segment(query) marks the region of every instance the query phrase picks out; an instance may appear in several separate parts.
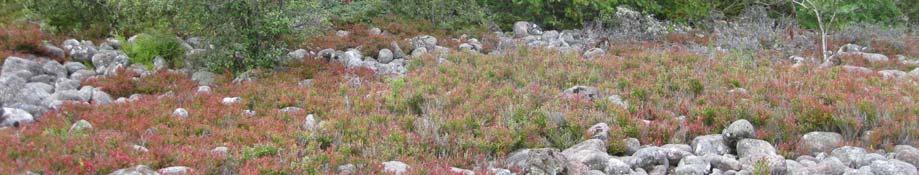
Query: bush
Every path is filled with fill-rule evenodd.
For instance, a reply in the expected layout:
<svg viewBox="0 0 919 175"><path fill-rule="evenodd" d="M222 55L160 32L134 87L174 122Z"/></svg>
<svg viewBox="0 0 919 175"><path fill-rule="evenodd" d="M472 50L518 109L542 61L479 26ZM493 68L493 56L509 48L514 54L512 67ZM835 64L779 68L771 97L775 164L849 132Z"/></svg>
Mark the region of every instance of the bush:
<svg viewBox="0 0 919 175"><path fill-rule="evenodd" d="M48 36L41 31L38 26L24 23L16 23L4 26L0 26L0 61L6 57L21 54L49 55L45 52L47 52L42 45L44 40L48 40Z"/></svg>
<svg viewBox="0 0 919 175"><path fill-rule="evenodd" d="M170 67L179 67L183 65L182 59L184 55L185 50L175 36L159 32L155 32L148 34L144 34L138 35L136 39L132 42L126 42L123 49L130 58L131 63L142 64L150 68L152 67L155 57L162 57Z"/></svg>
<svg viewBox="0 0 919 175"><path fill-rule="evenodd" d="M817 8L824 16L824 22L828 27L835 28L841 28L847 25L857 23L871 23L889 25L903 24L903 14L898 7L897 2L893 0L859 1L844 1L822 0L810 0L816 4ZM815 14L808 8L798 8L797 15L799 24L807 28L816 29L818 26Z"/></svg>
<svg viewBox="0 0 919 175"><path fill-rule="evenodd" d="M216 72L223 72L227 71L239 73L252 69L273 67L276 63L275 59L283 54L286 44L282 42L275 42L292 33L290 26L290 19L284 12L283 2L265 0L251 1L237 1L221 0L219 1L191 1L181 4L187 8L183 10L182 18L192 20L185 28L195 35L202 36L209 39L218 49L209 52L205 57L209 70ZM291 3L308 1L292 1Z"/></svg>
<svg viewBox="0 0 919 175"><path fill-rule="evenodd" d="M105 36L115 25L115 19L112 11L107 5L107 0L69 0L65 1L31 0L25 0L24 4L31 11L44 21L42 22L47 25L48 29L55 32L59 32L80 37L93 38L100 38Z"/></svg>

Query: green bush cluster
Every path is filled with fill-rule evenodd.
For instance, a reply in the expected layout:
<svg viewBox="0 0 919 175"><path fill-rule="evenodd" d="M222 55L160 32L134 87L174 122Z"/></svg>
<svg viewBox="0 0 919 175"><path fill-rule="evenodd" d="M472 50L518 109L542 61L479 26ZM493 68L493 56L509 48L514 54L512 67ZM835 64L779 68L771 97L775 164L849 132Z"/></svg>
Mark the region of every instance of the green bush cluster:
<svg viewBox="0 0 919 175"><path fill-rule="evenodd" d="M129 56L131 62L135 64L142 64L152 69L154 59L157 57L162 57L170 67L178 67L183 66L182 58L183 58L185 51L180 42L174 35L159 32L154 32L147 34L140 34L132 41L125 44L123 48L124 52Z"/></svg>

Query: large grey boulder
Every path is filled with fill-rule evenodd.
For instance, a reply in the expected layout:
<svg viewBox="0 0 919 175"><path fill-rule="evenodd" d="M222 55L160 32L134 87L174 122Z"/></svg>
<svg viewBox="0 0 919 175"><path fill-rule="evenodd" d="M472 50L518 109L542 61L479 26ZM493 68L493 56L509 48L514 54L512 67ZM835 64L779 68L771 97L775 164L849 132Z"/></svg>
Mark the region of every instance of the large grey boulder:
<svg viewBox="0 0 919 175"><path fill-rule="evenodd" d="M34 122L33 115L26 111L21 109L11 108L3 108L2 118L0 116L0 128L5 127L16 126L20 124L24 124Z"/></svg>
<svg viewBox="0 0 919 175"><path fill-rule="evenodd" d="M660 147L662 151L664 151L670 164L675 165L679 162L685 157L693 155L691 146L684 144L667 144Z"/></svg>
<svg viewBox="0 0 919 175"><path fill-rule="evenodd" d="M706 155L704 156L700 156L704 159L709 163L711 164L713 168L715 168L723 170L741 170L742 166L740 162L737 160L731 157L715 155Z"/></svg>
<svg viewBox="0 0 919 175"><path fill-rule="evenodd" d="M436 45L438 41L435 37L428 35L421 35L423 36L418 36L411 39L411 43L413 47L413 49L424 48L428 51L433 51L436 49Z"/></svg>
<svg viewBox="0 0 919 175"><path fill-rule="evenodd" d="M519 21L513 24L514 37L519 38L525 37L531 35L542 35L543 33L541 29L540 29L538 25L529 22L523 21Z"/></svg>
<svg viewBox="0 0 919 175"><path fill-rule="evenodd" d="M84 94L84 92L77 90L65 90L61 91L57 91L52 94L50 98L51 100L66 101L79 101L83 102L88 101L90 97L91 99L91 94Z"/></svg>
<svg viewBox="0 0 919 175"><path fill-rule="evenodd" d="M213 73L206 71L198 71L194 73L193 72L191 79L201 85L205 86L213 84L217 75Z"/></svg>
<svg viewBox="0 0 919 175"><path fill-rule="evenodd" d="M828 152L838 147L842 144L843 140L842 136L840 134L831 132L811 132L804 135L799 142L799 148L803 149L805 154L815 155L822 152Z"/></svg>
<svg viewBox="0 0 919 175"><path fill-rule="evenodd" d="M381 63L386 64L391 62L394 58L393 52L391 50L387 49L380 49L378 53L378 61Z"/></svg>
<svg viewBox="0 0 919 175"><path fill-rule="evenodd" d="M902 161L896 160L878 160L870 164L870 168L874 174L879 175L914 175L919 174L916 167L908 163Z"/></svg>
<svg viewBox="0 0 919 175"><path fill-rule="evenodd" d="M607 160L607 164L604 171L608 174L615 175L623 175L628 174L632 172L631 167L623 161L616 158L609 158L611 159Z"/></svg>
<svg viewBox="0 0 919 175"><path fill-rule="evenodd" d="M83 70L88 68L83 64L78 62L67 61L69 62L65 62L63 65L66 69L69 75L79 70Z"/></svg>
<svg viewBox="0 0 919 175"><path fill-rule="evenodd" d="M90 101L94 103L94 104L98 104L103 105L112 103L113 101L112 97L106 92L101 90L100 88L92 88L91 93L91 97Z"/></svg>
<svg viewBox="0 0 919 175"><path fill-rule="evenodd" d="M84 69L80 70L77 70L77 71L70 74L70 79L76 80L78 81L82 81L94 76L98 75L97 74L95 71Z"/></svg>
<svg viewBox="0 0 919 175"><path fill-rule="evenodd" d="M302 61L307 54L310 53L306 50L304 49L297 49L297 50L290 52L289 52L285 58L285 59L280 60L279 62L284 63L286 63L294 61Z"/></svg>
<svg viewBox="0 0 919 175"><path fill-rule="evenodd" d="M586 166L592 170L603 170L608 163L609 159L612 157L606 153L607 147L605 141L598 139L590 139L585 141L571 147L563 151L562 154L570 161L582 164Z"/></svg>
<svg viewBox="0 0 919 175"><path fill-rule="evenodd" d="M54 83L54 92L66 90L74 90L79 88L80 86L80 82L79 80L69 79L60 79Z"/></svg>
<svg viewBox="0 0 919 175"><path fill-rule="evenodd" d="M598 123L588 128L587 132L588 136L592 139L598 139L604 141L608 140L609 139L609 135L610 127L605 123Z"/></svg>
<svg viewBox="0 0 919 175"><path fill-rule="evenodd" d="M54 89L52 86L44 83L40 83L36 82L37 83L28 83L24 89L21 92L19 101L23 103L35 105L40 105L47 98L51 96L50 92Z"/></svg>
<svg viewBox="0 0 919 175"><path fill-rule="evenodd" d="M559 174L566 174L569 170L568 159L556 149L552 148L541 148L539 149L524 149L511 153L505 161L506 167L513 169L518 168L523 171L524 174L548 174L552 175Z"/></svg>
<svg viewBox="0 0 919 175"><path fill-rule="evenodd" d="M129 63L129 59L127 55L123 52L115 50L102 50L95 54L92 58L92 62L96 68L97 73L108 76L109 75L114 75L119 67L120 68L127 67Z"/></svg>
<svg viewBox="0 0 919 175"><path fill-rule="evenodd" d="M682 175L705 175L710 174L711 164L702 157L694 156L688 156L681 160L678 165L674 170L673 174Z"/></svg>
<svg viewBox="0 0 919 175"><path fill-rule="evenodd" d="M601 98L600 90L594 87L584 86L575 86L570 88L563 91L563 96L567 98L576 98L580 97L592 100Z"/></svg>
<svg viewBox="0 0 919 175"><path fill-rule="evenodd" d="M636 152L641 148L640 142L638 139L634 138L627 138L622 140L625 142L626 148L626 154L628 155L632 155Z"/></svg>
<svg viewBox="0 0 919 175"><path fill-rule="evenodd" d="M894 149L893 154L893 158L896 159L900 160L904 162L912 164L914 166L919 167L919 149L909 145L897 145Z"/></svg>
<svg viewBox="0 0 919 175"><path fill-rule="evenodd" d="M758 154L776 155L776 151L774 147L768 142L763 140L753 139L741 139L737 144L737 153L739 157L743 158L751 155Z"/></svg>
<svg viewBox="0 0 919 175"><path fill-rule="evenodd" d="M754 138L755 130L752 124L748 121L744 119L740 119L733 122L726 128L722 130L722 135L725 141L731 147L735 147L737 142L742 139L749 138Z"/></svg>
<svg viewBox="0 0 919 175"><path fill-rule="evenodd" d="M721 134L715 134L709 135L699 136L693 139L692 144L693 151L695 155L703 156L706 155L722 155L730 153L730 149L725 143Z"/></svg>
<svg viewBox="0 0 919 175"><path fill-rule="evenodd" d="M22 58L16 57L7 57L4 61L0 73L4 76L16 76L22 79L29 80L33 75L38 75L43 73L43 69L41 65L34 61Z"/></svg>
<svg viewBox="0 0 919 175"><path fill-rule="evenodd" d="M357 173L357 169L355 165L351 164L344 164L346 165L341 165L337 167L337 173L341 175L351 175Z"/></svg>
<svg viewBox="0 0 919 175"><path fill-rule="evenodd" d="M48 55L54 58L62 58L66 57L66 52L62 49L58 47L47 43L42 46Z"/></svg>
<svg viewBox="0 0 919 175"><path fill-rule="evenodd" d="M778 155L759 154L755 154L739 159L744 171L745 170L753 170L759 167L767 168L772 174L785 174L787 169L786 161L783 157Z"/></svg>
<svg viewBox="0 0 919 175"><path fill-rule="evenodd" d="M0 76L0 104L10 104L15 103L21 101L20 97L22 89L26 88L26 80L16 76L8 76L4 74Z"/></svg>
<svg viewBox="0 0 919 175"><path fill-rule="evenodd" d="M848 167L841 161L838 158L834 157L827 157L815 166L811 167L811 169L815 172L819 172L825 174L839 175L843 174Z"/></svg>
<svg viewBox="0 0 919 175"><path fill-rule="evenodd" d="M410 166L402 162L398 161L389 161L387 162L383 162L383 170L384 172L399 175L407 174L409 169L410 169Z"/></svg>
<svg viewBox="0 0 919 175"><path fill-rule="evenodd" d="M110 175L159 175L159 173L158 173L152 169L144 165L138 165L136 166L117 170L109 174Z"/></svg>
<svg viewBox="0 0 919 175"><path fill-rule="evenodd" d="M841 161L840 162L849 167L854 168L859 168L855 166L855 165L858 160L864 158L867 153L867 151L863 148L848 146L844 146L839 148L834 149L829 155L836 158Z"/></svg>
<svg viewBox="0 0 919 175"><path fill-rule="evenodd" d="M640 167L645 168L655 165L670 164L668 157L667 152L659 147L651 146L645 147L640 149L634 153L632 157L634 157L636 162L632 162L631 164L636 167ZM629 163L631 162L626 162Z"/></svg>
<svg viewBox="0 0 919 175"><path fill-rule="evenodd" d="M55 78L64 78L68 76L69 75L67 70L65 66L61 64L56 61L52 61L48 60L50 61L45 61L41 66L42 69L44 74L55 76Z"/></svg>

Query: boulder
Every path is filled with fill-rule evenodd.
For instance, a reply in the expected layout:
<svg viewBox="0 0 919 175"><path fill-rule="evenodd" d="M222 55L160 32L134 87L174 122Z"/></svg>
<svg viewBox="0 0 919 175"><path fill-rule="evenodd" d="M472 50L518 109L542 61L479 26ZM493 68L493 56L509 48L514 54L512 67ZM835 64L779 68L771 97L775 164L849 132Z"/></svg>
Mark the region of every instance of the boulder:
<svg viewBox="0 0 919 175"><path fill-rule="evenodd" d="M742 139L750 138L754 138L755 130L752 124L748 121L744 119L740 119L733 122L726 128L722 130L722 135L726 143L732 148L736 146L736 143Z"/></svg>
<svg viewBox="0 0 919 175"><path fill-rule="evenodd" d="M305 119L303 124L303 128L306 130L310 131L314 131L318 129L319 129L320 125L319 119L317 118L312 114L308 114Z"/></svg>
<svg viewBox="0 0 919 175"><path fill-rule="evenodd" d="M2 116L0 116L0 128L4 127L17 126L23 124L34 122L33 115L26 111L21 109L13 108L3 108Z"/></svg>
<svg viewBox="0 0 919 175"><path fill-rule="evenodd" d="M75 90L80 87L80 82L79 80L69 79L59 79L54 85L54 92L68 90Z"/></svg>
<svg viewBox="0 0 919 175"><path fill-rule="evenodd" d="M82 70L87 69L85 65L81 63L77 62L67 61L69 62L65 62L63 65L66 69L69 75L79 70Z"/></svg>
<svg viewBox="0 0 919 175"><path fill-rule="evenodd" d="M916 167L908 163L902 161L896 160L877 160L869 165L872 172L877 175L914 175L919 174Z"/></svg>
<svg viewBox="0 0 919 175"><path fill-rule="evenodd" d="M157 172L163 175L178 175L193 174L193 172L192 168L184 166L170 166L172 167L168 167L157 170Z"/></svg>
<svg viewBox="0 0 919 175"><path fill-rule="evenodd" d="M563 91L563 96L567 98L580 98L578 97L589 99L587 100L592 100L600 98L600 90L594 87L584 86L575 86L570 88Z"/></svg>
<svg viewBox="0 0 919 175"><path fill-rule="evenodd" d="M904 162L909 163L916 167L919 167L919 149L909 145L897 145L894 149L893 154L893 158Z"/></svg>
<svg viewBox="0 0 919 175"><path fill-rule="evenodd" d="M522 170L524 174L530 173L531 174L565 174L568 170L568 159L556 149L552 148L542 148L538 149L524 149L511 153L505 161L506 167L513 169L518 169Z"/></svg>
<svg viewBox="0 0 919 175"><path fill-rule="evenodd" d="M828 152L838 147L842 144L843 140L842 136L840 134L831 132L811 132L806 134L800 139L798 147L806 154L815 155L822 152Z"/></svg>
<svg viewBox="0 0 919 175"><path fill-rule="evenodd" d="M626 148L626 154L628 155L632 155L636 152L641 148L640 142L638 139L634 138L627 138L622 140L625 142Z"/></svg>
<svg viewBox="0 0 919 175"><path fill-rule="evenodd" d="M191 78L191 79L196 82L200 85L210 85L214 83L217 75L213 73L206 71L198 71L194 73L193 74Z"/></svg>
<svg viewBox="0 0 919 175"><path fill-rule="evenodd" d="M226 97L222 99L221 103L224 105L233 105L240 102L241 100L241 98L239 97Z"/></svg>
<svg viewBox="0 0 919 175"><path fill-rule="evenodd" d="M521 38L529 35L528 29L529 30L531 24L529 22L523 21L519 21L513 24L513 30L516 38Z"/></svg>
<svg viewBox="0 0 919 175"><path fill-rule="evenodd" d="M811 169L815 172L819 172L825 174L829 174L838 175L843 174L848 167L841 161L837 158L833 157L828 157L823 160L815 166L811 167Z"/></svg>
<svg viewBox="0 0 919 175"><path fill-rule="evenodd" d="M632 165L635 167L639 167L646 168L655 165L670 164L668 157L667 152L659 147L651 146L645 147L640 149L633 154L635 161Z"/></svg>
<svg viewBox="0 0 919 175"><path fill-rule="evenodd" d="M715 134L709 135L699 136L693 139L692 143L693 153L700 156L709 155L723 155L731 152L730 148L725 144L722 134Z"/></svg>
<svg viewBox="0 0 919 175"><path fill-rule="evenodd" d="M598 123L588 128L587 132L591 139L598 139L604 141L606 141L609 137L609 133L610 129L608 125L605 123Z"/></svg>
<svg viewBox="0 0 919 175"><path fill-rule="evenodd" d="M284 59L280 60L278 62L285 63L296 61L302 61L309 52L307 50L303 49L298 49L294 51L288 53Z"/></svg>
<svg viewBox="0 0 919 175"><path fill-rule="evenodd" d="M383 162L383 171L387 173L390 173L398 175L408 174L408 170L410 169L410 166L402 162L398 161L389 161L387 162Z"/></svg>
<svg viewBox="0 0 919 175"><path fill-rule="evenodd" d="M612 96L608 96L607 99L610 103L615 104L623 108L626 108L626 110L629 106L628 102L618 95L610 95Z"/></svg>
<svg viewBox="0 0 919 175"><path fill-rule="evenodd" d="M98 75L97 74L95 71L84 69L76 71L74 73L70 74L70 79L76 80L78 81L82 81L94 76Z"/></svg>
<svg viewBox="0 0 919 175"><path fill-rule="evenodd" d="M706 156L702 156L702 158L712 165L713 168L724 170L741 170L742 166L740 162L737 160L733 158L727 156L711 155L704 155Z"/></svg>
<svg viewBox="0 0 919 175"><path fill-rule="evenodd" d="M357 169L355 165L351 164L344 164L346 165L341 165L337 167L337 173L340 175L350 175L355 174L357 173Z"/></svg>
<svg viewBox="0 0 919 175"><path fill-rule="evenodd" d="M74 123L73 123L69 131L72 133L75 132L81 132L86 130L90 130L94 127L88 121L84 120L80 120Z"/></svg>
<svg viewBox="0 0 919 175"><path fill-rule="evenodd" d="M867 151L863 148L848 146L842 146L844 147L837 148L832 151L830 155L831 156L838 159L840 162L848 167L855 168L859 168L855 166L858 159L864 158L867 153Z"/></svg>
<svg viewBox="0 0 919 175"><path fill-rule="evenodd" d="M436 45L438 41L435 37L428 35L421 35L423 36L418 36L411 39L411 43L413 47L413 49L424 48L428 51L432 51L436 49Z"/></svg>
<svg viewBox="0 0 919 175"><path fill-rule="evenodd" d="M184 119L189 117L189 112L184 108L178 108L173 111L172 116L177 117L181 119Z"/></svg>
<svg viewBox="0 0 919 175"><path fill-rule="evenodd" d="M43 44L43 47L47 54L52 57L55 58L62 58L66 57L66 54L64 50L51 44Z"/></svg>
<svg viewBox="0 0 919 175"><path fill-rule="evenodd" d="M393 41L390 44L390 49L392 50L393 54L393 59L401 59L405 58L406 54L405 53L398 44L397 42Z"/></svg>
<svg viewBox="0 0 919 175"><path fill-rule="evenodd" d="M759 167L768 168L768 171L774 174L785 174L787 169L786 163L785 159L781 156L777 155L759 154L755 154L739 159L743 170L753 170Z"/></svg>
<svg viewBox="0 0 919 175"><path fill-rule="evenodd" d="M45 74L54 76L55 80L57 78L63 78L68 77L69 73L66 67L56 61L46 61L42 66L43 73Z"/></svg>
<svg viewBox="0 0 919 175"><path fill-rule="evenodd" d="M562 155L570 161L581 164L586 165L589 169L594 170L603 170L608 163L607 161L612 157L606 153L607 148L605 141L598 139L590 139L585 141L571 147L563 151Z"/></svg>
<svg viewBox="0 0 919 175"><path fill-rule="evenodd" d="M451 173L461 175L475 175L475 172L471 170L464 169L455 167L451 167L450 170Z"/></svg>
<svg viewBox="0 0 919 175"><path fill-rule="evenodd" d="M905 77L910 74L906 72L898 70L882 70L877 72L884 78L900 78Z"/></svg>
<svg viewBox="0 0 919 175"><path fill-rule="evenodd" d="M631 173L632 171L630 166L624 162L618 159L614 158L609 158L611 159L607 160L607 164L604 171L608 174L615 175L623 175Z"/></svg>
<svg viewBox="0 0 919 175"><path fill-rule="evenodd" d="M4 61L2 67L0 70L0 74L7 76L15 76L19 78L27 80L33 76L36 75L42 74L44 70L40 64L34 61L22 58L16 57L7 57Z"/></svg>
<svg viewBox="0 0 919 175"><path fill-rule="evenodd" d="M159 173L153 170L145 165L138 165L136 166L117 170L109 174L110 175L159 175Z"/></svg>
<svg viewBox="0 0 919 175"><path fill-rule="evenodd" d="M593 48L588 50L584 53L584 57L590 59L596 58L606 54L606 51L604 49L600 48Z"/></svg>
<svg viewBox="0 0 919 175"><path fill-rule="evenodd" d="M774 147L768 142L763 140L753 139L741 139L737 144L737 148L736 150L739 157L743 158L751 155L758 154L777 155Z"/></svg>
<svg viewBox="0 0 919 175"><path fill-rule="evenodd" d="M380 49L378 53L378 61L381 63L385 64L389 63L394 59L394 55L392 51L388 49Z"/></svg>

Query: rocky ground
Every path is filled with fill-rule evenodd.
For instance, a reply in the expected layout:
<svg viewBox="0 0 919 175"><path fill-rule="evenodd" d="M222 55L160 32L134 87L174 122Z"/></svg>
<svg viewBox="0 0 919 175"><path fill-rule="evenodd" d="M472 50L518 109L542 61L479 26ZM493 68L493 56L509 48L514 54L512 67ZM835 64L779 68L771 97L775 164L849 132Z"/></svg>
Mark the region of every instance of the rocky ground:
<svg viewBox="0 0 919 175"><path fill-rule="evenodd" d="M304 174L316 173L361 174L383 173L404 174L832 174L916 175L919 164L919 149L915 149L917 124L914 109L919 69L903 70L837 63L815 63L817 59L798 56L765 61L766 66L720 72L706 68L721 69L750 63L711 61L735 56L720 48L686 52L681 46L659 45L637 51L599 45L607 41L586 30L544 31L527 22L517 22L512 32L496 32L496 39L448 38L461 44L452 48L430 35L405 39L412 43L407 52L393 42L390 47L378 50L376 58L363 55L360 49L294 50L278 62L322 63L319 69L304 69L305 65L291 66L290 72L273 75L252 71L233 77L188 68L173 70L157 59L153 67L130 63L115 39L97 45L89 41L66 40L58 46L45 45L56 54L68 55L72 61L62 63L41 57L5 58L0 75L0 125L3 139L16 140L3 145L6 154L0 172L14 173L41 172L135 174L215 174L234 167L242 174L271 172L275 169ZM871 64L891 62L914 69L919 62L902 55L893 58L868 51L873 49L847 43L832 54L833 60L857 60ZM128 75L126 82L167 81L166 90L118 96L92 84ZM832 120L850 114L839 111L862 110L844 105L861 101L862 96L880 107L880 119ZM542 115L516 122L514 106L529 103L568 113ZM724 111L747 105L765 118L708 112L709 103L721 104ZM190 56L211 49L198 38L182 40ZM817 90L799 87L772 94L775 87L800 86L793 83L813 85L825 95L818 97L802 97ZM749 85L719 86L710 84L721 77L736 76ZM793 109L812 110L784 105L801 103L834 109L826 111L788 112ZM44 152L68 160L64 163L52 160L50 166L36 165L47 157L26 152ZM648 89L657 87L672 94L655 96L630 84ZM822 119L864 128L824 126ZM780 134L788 126L803 126L821 125ZM821 83L821 78L837 76L849 78ZM221 157L218 164L193 157ZM424 163L443 157L450 160L434 164ZM894 131L881 125L899 122ZM655 85L675 79L669 88ZM477 118L471 115L511 116L507 117ZM764 73L780 74L756 81ZM802 117L770 119L783 114ZM342 38L353 31L340 31L335 34ZM383 35L387 32L375 28L369 32ZM296 73L300 69L308 70L309 77ZM550 130L545 127L565 128L572 131ZM373 137L377 134L387 137L355 139L351 137ZM516 142L488 143L500 140L521 140ZM647 52L670 52L656 56ZM482 157L464 157L464 152ZM62 144L66 146L44 146L40 144ZM66 124L68 129L51 129ZM573 135L554 136L555 132ZM407 80L413 87L404 87Z"/></svg>

